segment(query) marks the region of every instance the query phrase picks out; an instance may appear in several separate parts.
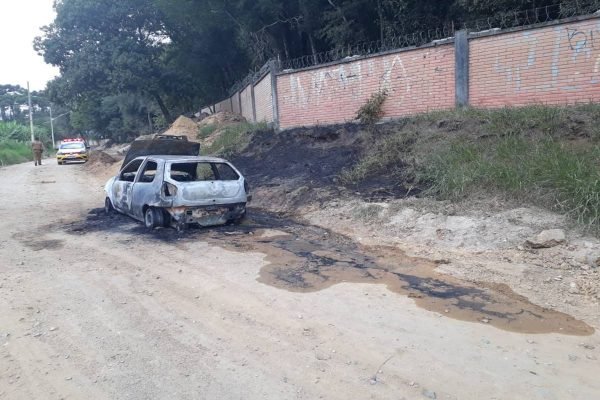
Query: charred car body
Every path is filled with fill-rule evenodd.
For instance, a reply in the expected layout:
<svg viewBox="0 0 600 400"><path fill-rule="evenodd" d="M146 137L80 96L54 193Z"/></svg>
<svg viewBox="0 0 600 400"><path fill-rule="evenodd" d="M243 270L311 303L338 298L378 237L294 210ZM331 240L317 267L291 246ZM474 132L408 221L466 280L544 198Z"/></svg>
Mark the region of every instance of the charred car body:
<svg viewBox="0 0 600 400"><path fill-rule="evenodd" d="M247 183L241 173L229 162L220 158L189 155L143 155L131 158L146 151L139 151L142 147L152 148L151 152L169 150L170 153L198 153L200 144L184 141L173 141L153 140L149 143L133 144L118 175L110 179L105 186L105 208L108 213L114 209L141 221L150 229L160 226L174 226L179 230L183 229L189 224L197 224L201 226L210 226L240 221L245 215L247 202L251 199Z"/></svg>

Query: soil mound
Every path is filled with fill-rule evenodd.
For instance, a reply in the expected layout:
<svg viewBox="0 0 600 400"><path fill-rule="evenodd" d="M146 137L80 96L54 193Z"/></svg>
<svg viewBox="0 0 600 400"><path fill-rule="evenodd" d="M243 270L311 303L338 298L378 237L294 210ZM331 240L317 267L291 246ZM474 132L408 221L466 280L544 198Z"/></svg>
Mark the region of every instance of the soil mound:
<svg viewBox="0 0 600 400"><path fill-rule="evenodd" d="M184 116L180 116L171 126L168 130L163 133L165 135L186 136L191 141L196 141L198 134L198 124L191 119Z"/></svg>
<svg viewBox="0 0 600 400"><path fill-rule="evenodd" d="M90 152L90 156L88 165L101 164L112 164L119 160L116 159L116 158L103 151L95 150L94 150Z"/></svg>
<svg viewBox="0 0 600 400"><path fill-rule="evenodd" d="M89 172L103 179L107 179L117 174L120 168L122 160L107 153L103 151L97 150L92 150L90 153L90 157L88 163L85 165Z"/></svg>
<svg viewBox="0 0 600 400"><path fill-rule="evenodd" d="M209 116L201 120L198 124L201 127L209 125L216 125L220 126L247 122L246 118L238 114L233 113L224 111Z"/></svg>

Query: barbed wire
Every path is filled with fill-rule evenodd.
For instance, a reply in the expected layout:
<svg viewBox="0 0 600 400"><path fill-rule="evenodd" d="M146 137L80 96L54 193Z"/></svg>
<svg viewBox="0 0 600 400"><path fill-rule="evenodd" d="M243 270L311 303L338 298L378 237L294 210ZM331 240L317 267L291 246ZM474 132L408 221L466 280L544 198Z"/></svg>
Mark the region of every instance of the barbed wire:
<svg viewBox="0 0 600 400"><path fill-rule="evenodd" d="M289 70L305 68L349 58L354 58L383 52L401 48L409 48L422 46L426 44L451 38L454 34L453 28L439 28L439 29L417 32L408 35L392 36L386 38L382 41L377 41L365 42L350 46L339 47L332 50L281 61L280 68L284 70Z"/></svg>
<svg viewBox="0 0 600 400"><path fill-rule="evenodd" d="M411 34L388 37L381 41L376 41L361 43L350 46L340 47L324 52L284 60L280 62L280 68L284 70L291 70L300 69L342 60L344 59L370 55L398 49L419 47L454 37L456 30L466 29L475 32L497 29L507 29L551 22L557 20L592 14L600 12L600 0L588 0L564 3L527 10L518 10L499 13L492 17L470 21L454 22L446 23L443 27L432 30L418 32Z"/></svg>
<svg viewBox="0 0 600 400"><path fill-rule="evenodd" d="M525 10L510 11L498 13L492 17L470 21L466 21L455 25L463 29L467 29L473 31L479 31L495 29L507 29L532 25L547 23L558 20L597 13L600 9L600 0L589 0L587 1L575 1Z"/></svg>
<svg viewBox="0 0 600 400"><path fill-rule="evenodd" d="M399 49L407 49L440 43L453 38L457 30L468 30L472 32L478 32L499 29L508 29L552 22L558 20L593 14L600 14L600 0L577 0L568 2L525 10L518 10L501 12L491 17L468 21L459 21L446 23L440 28L415 32L411 34L389 36L381 40L360 43L352 45L337 47L331 50L284 60L276 60L279 69L285 71L301 69L343 60L361 57ZM229 91L230 97L250 84L254 83L269 71L269 62L260 68L250 71L247 76L233 85Z"/></svg>
<svg viewBox="0 0 600 400"><path fill-rule="evenodd" d="M241 80L237 82L230 88L229 93L229 97L233 96L236 92L240 91L250 84L256 82L265 75L266 75L269 69L269 64L268 62L259 69L255 69L249 72L246 77Z"/></svg>

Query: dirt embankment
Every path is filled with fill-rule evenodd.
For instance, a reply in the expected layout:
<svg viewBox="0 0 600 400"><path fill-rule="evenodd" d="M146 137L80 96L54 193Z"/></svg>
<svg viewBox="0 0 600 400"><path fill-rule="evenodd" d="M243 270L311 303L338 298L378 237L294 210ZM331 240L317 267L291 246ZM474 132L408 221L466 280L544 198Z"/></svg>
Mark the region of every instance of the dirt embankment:
<svg viewBox="0 0 600 400"><path fill-rule="evenodd" d="M550 307L600 323L596 310L600 297L600 241L580 230L566 217L525 202L484 194L457 202L439 201L420 194L425 187L415 179L411 157L419 157L415 152L402 155L406 163L379 169L356 184L345 184L340 177L345 171L353 168L369 148L371 135L355 125L296 129L279 133L261 132L255 134L249 146L231 160L245 175L253 188L255 207L282 213L346 235L365 245L387 245L403 250L409 255L444 261L436 270L474 282L492 282L509 286L538 304ZM419 140L440 146L440 137L455 134L459 128L476 138L480 136L478 123L471 121L458 127L456 121L424 121L410 128L421 135ZM557 228L566 231L566 241L551 248L532 249L526 245L527 239L545 230ZM395 130L405 128L406 120L380 126L378 135L391 136Z"/></svg>

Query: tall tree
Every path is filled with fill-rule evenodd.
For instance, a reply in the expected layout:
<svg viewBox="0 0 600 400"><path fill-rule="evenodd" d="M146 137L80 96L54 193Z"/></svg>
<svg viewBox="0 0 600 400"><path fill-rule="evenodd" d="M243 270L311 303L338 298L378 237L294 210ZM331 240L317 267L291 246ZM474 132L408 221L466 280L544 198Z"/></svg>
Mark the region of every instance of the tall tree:
<svg viewBox="0 0 600 400"><path fill-rule="evenodd" d="M50 91L54 101L62 100L75 106L90 97L129 93L136 93L154 100L166 120L172 120L167 98L174 95L172 81L184 78L171 69L167 68L164 61L170 39L165 31L161 12L154 4L152 0L60 0L55 4L57 16L53 23L43 28L44 35L36 39L35 48L44 57L47 62L60 68L61 75L53 85L55 89Z"/></svg>

